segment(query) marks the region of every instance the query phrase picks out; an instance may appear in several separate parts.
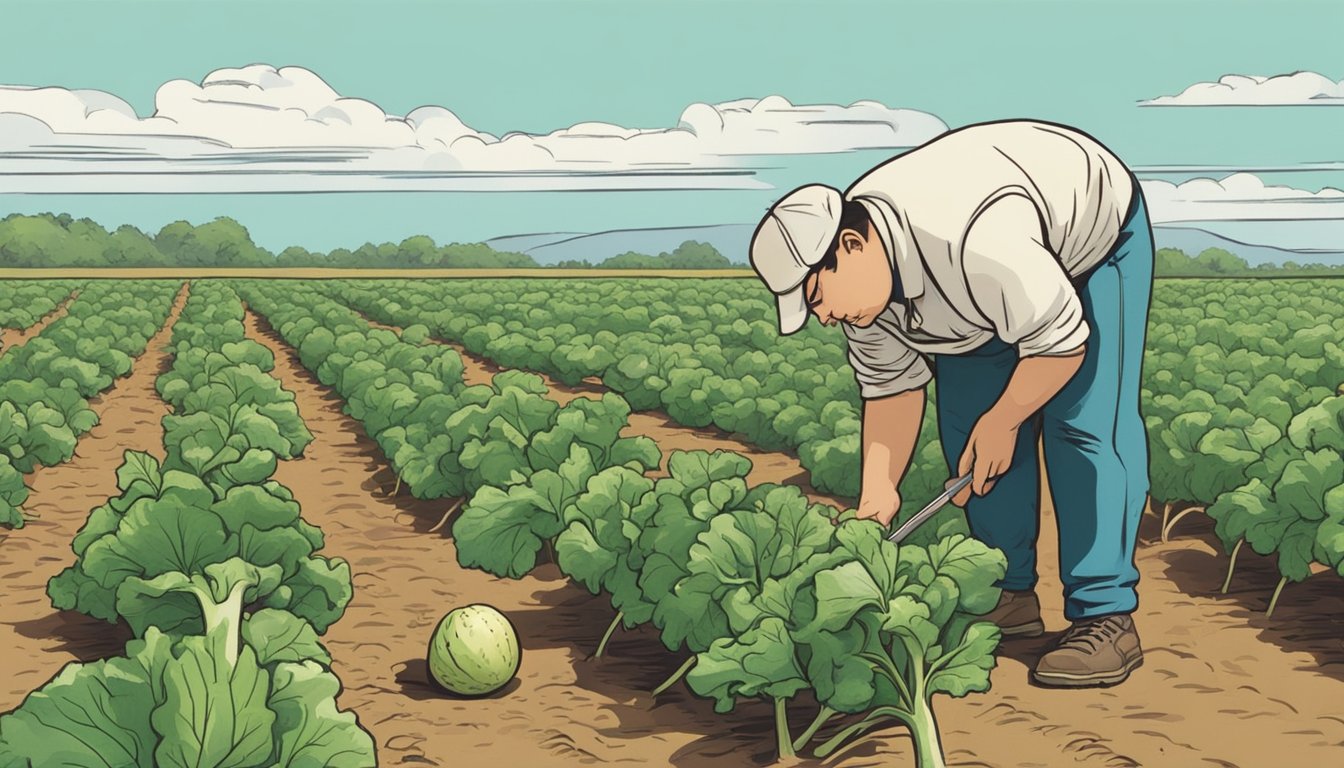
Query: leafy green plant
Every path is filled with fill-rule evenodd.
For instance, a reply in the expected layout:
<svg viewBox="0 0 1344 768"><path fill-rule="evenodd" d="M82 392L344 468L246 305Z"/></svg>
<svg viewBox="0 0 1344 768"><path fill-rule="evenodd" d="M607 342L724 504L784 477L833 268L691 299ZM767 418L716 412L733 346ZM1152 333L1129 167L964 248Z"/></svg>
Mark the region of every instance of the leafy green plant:
<svg viewBox="0 0 1344 768"><path fill-rule="evenodd" d="M164 280L132 283L98 283L90 285L68 304L67 311L25 344L7 349L0 357L0 525L21 527L25 519L21 507L28 497L22 476L41 466L54 466L73 457L78 439L99 421L86 399L110 388L116 379L129 373L132 358L143 352L148 340L166 319L179 284Z"/></svg>
<svg viewBox="0 0 1344 768"><path fill-rule="evenodd" d="M314 765L354 768L377 765L373 741L352 713L338 711L335 702L340 682L314 657L329 661L313 640L259 611L244 625L242 607L250 594L261 592L280 577L278 565L260 569L237 558L211 565L189 579L175 573L136 585L133 600L149 604L181 594L198 603L205 618L203 634L179 636L149 625L142 637L128 642L125 656L88 663L71 663L12 712L0 717L0 766L139 766L295 768ZM147 607L145 614L164 615L165 611Z"/></svg>
<svg viewBox="0 0 1344 768"><path fill-rule="evenodd" d="M1270 617L1286 584L1308 578L1312 561L1319 561L1337 569L1340 563L1338 521L1344 518L1344 397L1333 397L1296 415L1288 426L1285 437L1268 447L1259 461L1249 468L1250 481L1221 497L1208 511L1215 522L1215 530L1230 554L1229 567L1222 591L1228 590L1241 546L1247 542L1258 555L1276 554L1280 577L1266 612Z"/></svg>

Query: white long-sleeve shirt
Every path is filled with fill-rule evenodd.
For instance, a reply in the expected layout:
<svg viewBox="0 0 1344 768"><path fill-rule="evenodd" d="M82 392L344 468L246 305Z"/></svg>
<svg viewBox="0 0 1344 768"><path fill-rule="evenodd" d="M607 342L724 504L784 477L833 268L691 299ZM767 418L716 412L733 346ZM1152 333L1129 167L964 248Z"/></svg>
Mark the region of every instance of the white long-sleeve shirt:
<svg viewBox="0 0 1344 768"><path fill-rule="evenodd" d="M924 386L932 378L926 355L968 352L996 336L1016 346L1020 357L1059 354L1075 350L1090 335L1072 279L1099 263L1114 244L1137 186L1130 171L1099 142L1072 128L1034 121L1006 121L973 125L953 131L870 170L845 192L845 198L865 204L902 287L897 297L868 329L842 322L862 399L882 397Z"/></svg>

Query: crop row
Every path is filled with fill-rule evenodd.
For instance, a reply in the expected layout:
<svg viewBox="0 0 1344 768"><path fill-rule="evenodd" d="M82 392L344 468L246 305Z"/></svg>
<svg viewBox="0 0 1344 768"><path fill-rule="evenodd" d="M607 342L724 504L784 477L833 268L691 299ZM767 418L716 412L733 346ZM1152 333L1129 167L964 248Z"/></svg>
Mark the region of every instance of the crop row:
<svg viewBox="0 0 1344 768"><path fill-rule="evenodd" d="M590 280L541 280L337 282L330 293L379 321L401 325L423 323L432 333L500 363L550 373L570 383L595 375L638 407L662 407L675 421L695 427L713 423L766 448L782 445L796 449L816 488L851 497L858 491L861 416L843 339L831 329L811 327L793 337L779 337L771 323L773 309L753 281ZM1141 406L1149 430L1152 498L1163 511L1163 537L1183 514L1217 508L1216 518L1257 516L1266 526L1222 525L1218 530L1230 554L1248 540L1256 552L1275 555L1285 581L1305 579L1313 562L1340 569L1332 520L1343 514L1338 501L1326 501L1335 471L1328 467L1309 509L1272 493L1287 466L1330 442L1304 436L1304 424L1314 423L1344 381L1344 292L1335 282L1209 281L1159 281L1150 316ZM937 441L932 392L912 471L902 486L902 520L947 477Z"/></svg>
<svg viewBox="0 0 1344 768"><path fill-rule="evenodd" d="M1344 574L1344 396L1344 302L1344 290L1335 282L1235 282L1171 281L1155 296L1146 353L1143 403L1151 450L1152 497L1164 506L1164 539L1183 516L1203 511L1215 520L1215 531L1230 556L1223 592L1229 588L1240 549L1248 542L1258 554L1275 556L1281 577L1266 611L1271 614L1285 584L1311 576L1313 563Z"/></svg>
<svg viewBox="0 0 1344 768"><path fill-rule="evenodd" d="M580 397L561 407L552 402L540 377L520 372L498 372L489 386L462 386L460 357L453 367L440 361L458 354L441 345L423 344L425 327L407 328L402 337L371 325L314 289L249 283L242 292L298 350L303 363L346 398L346 411L361 421L417 495L458 496L466 504L451 527L460 564L517 579L535 568L544 549L568 576L611 601L615 616L596 651L600 656L615 629L652 623L667 648L688 658L669 686L684 674L689 687L727 713L741 700L763 698L775 709L778 753L787 756L816 741L815 754L829 755L882 725L903 722L914 734L923 767L943 764L930 700L937 692L957 696L987 689L999 632L992 624L974 620L997 603L1003 556L960 534L934 539L926 546L891 544L880 525L808 500L796 486L747 484L750 460L730 452L675 451L667 459L668 476L655 480L646 475L662 465L663 455L647 438L620 438L630 409L619 396ZM787 703L808 688L821 704L811 725L796 736L789 731ZM417 360L436 361L447 382L417 369ZM435 445L434 467L421 472L425 450L418 445ZM424 410L430 397L442 404L431 418ZM439 485L426 494L425 475Z"/></svg>
<svg viewBox="0 0 1344 768"><path fill-rule="evenodd" d="M55 309L78 286L78 282L62 280L46 280L28 281L7 281L0 284L0 328L21 329L31 327L41 318Z"/></svg>
<svg viewBox="0 0 1344 768"><path fill-rule="evenodd" d="M335 697L340 688L318 636L342 614L351 596L351 573L345 561L314 554L323 544L322 532L305 522L290 490L270 478L279 459L297 457L311 440L290 394L270 374L274 360L267 349L244 338L240 300L226 285L197 283L174 330L173 367L158 378L157 389L173 409L164 419L164 458L129 450L117 474L120 494L93 510L73 542L75 562L51 580L47 588L54 607L129 626L134 635L122 656L68 666L0 721L0 765L233 766L331 766L351 768L376 765L373 741L350 713L336 711Z"/></svg>
<svg viewBox="0 0 1344 768"><path fill-rule="evenodd" d="M98 418L86 400L112 387L115 380L129 373L133 359L143 352L148 341L166 321L180 283L165 281L90 283L68 307L65 315L44 328L39 335L0 354L0 525L22 527L24 519L21 507L29 495L23 476L38 466L54 466L72 458L78 438L98 424Z"/></svg>

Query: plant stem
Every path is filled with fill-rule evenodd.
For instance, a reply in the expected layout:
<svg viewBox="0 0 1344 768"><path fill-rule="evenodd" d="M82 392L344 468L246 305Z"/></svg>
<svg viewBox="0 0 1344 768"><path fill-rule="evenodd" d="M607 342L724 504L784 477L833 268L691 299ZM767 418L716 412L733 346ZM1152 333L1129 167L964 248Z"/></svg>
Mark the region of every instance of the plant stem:
<svg viewBox="0 0 1344 768"><path fill-rule="evenodd" d="M812 722L802 734L793 741L793 747L795 751L800 750L810 741L815 734L836 712L823 704Z"/></svg>
<svg viewBox="0 0 1344 768"><path fill-rule="evenodd" d="M1236 564L1239 551L1245 540L1243 538L1238 540L1231 553L1226 577L1221 589L1221 594L1226 594L1229 588L1234 569Z"/></svg>
<svg viewBox="0 0 1344 768"><path fill-rule="evenodd" d="M397 496L399 492L402 482L402 477L399 475L397 475L396 480L392 494L393 497Z"/></svg>
<svg viewBox="0 0 1344 768"><path fill-rule="evenodd" d="M247 581L239 581L233 585L228 595L222 602L216 603L208 590L192 587L191 592L195 594L201 607L205 635L213 637L217 633L224 645L223 654L230 667L236 665L240 651L242 607L243 596L250 585Z"/></svg>
<svg viewBox="0 0 1344 768"><path fill-rule="evenodd" d="M1195 512L1204 512L1206 507L1200 506L1193 506L1183 510L1173 518L1164 527L1162 534L1162 541L1168 541L1170 533L1179 520L1188 515Z"/></svg>
<svg viewBox="0 0 1344 768"><path fill-rule="evenodd" d="M449 518L456 510L460 508L465 497L463 499L459 499L447 510L439 521L426 532L434 532L440 529L447 522Z"/></svg>
<svg viewBox="0 0 1344 768"><path fill-rule="evenodd" d="M886 706L871 710L865 719L842 730L814 750L814 757L825 758L833 752L848 739L855 737L880 724L887 720L895 719L900 722L909 722L910 717L909 713L894 707ZM849 750L852 745L847 745L835 754L838 755Z"/></svg>
<svg viewBox="0 0 1344 768"><path fill-rule="evenodd" d="M652 695L655 696L659 695L679 681L695 664L697 659L697 655L692 655L666 681L653 690Z"/></svg>
<svg viewBox="0 0 1344 768"><path fill-rule="evenodd" d="M922 694L915 704L913 716L909 724L916 751L918 768L946 768L937 724L931 706Z"/></svg>
<svg viewBox="0 0 1344 768"><path fill-rule="evenodd" d="M786 704L787 700L782 698L774 698L774 704L775 720L777 740L778 758L795 757L792 739L789 733Z"/></svg>
<svg viewBox="0 0 1344 768"><path fill-rule="evenodd" d="M1279 581L1273 594L1266 613L1266 619L1271 618L1281 593L1288 580L1287 576L1283 576Z"/></svg>
<svg viewBox="0 0 1344 768"><path fill-rule="evenodd" d="M600 658L602 655L608 642L624 617L623 611L618 611L615 617L608 627L599 644L594 657Z"/></svg>

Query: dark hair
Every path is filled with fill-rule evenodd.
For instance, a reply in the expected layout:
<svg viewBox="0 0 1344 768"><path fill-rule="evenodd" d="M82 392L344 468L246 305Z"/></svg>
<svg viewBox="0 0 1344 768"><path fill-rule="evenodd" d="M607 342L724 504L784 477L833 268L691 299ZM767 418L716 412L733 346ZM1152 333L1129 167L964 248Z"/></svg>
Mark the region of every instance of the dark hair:
<svg viewBox="0 0 1344 768"><path fill-rule="evenodd" d="M835 270L837 266L837 253L840 246L840 237L842 232L847 229L852 229L861 233L866 237L871 221L869 214L863 204L852 200L844 200L838 228L835 236L824 253L823 258L814 266L814 272L822 269Z"/></svg>

